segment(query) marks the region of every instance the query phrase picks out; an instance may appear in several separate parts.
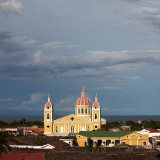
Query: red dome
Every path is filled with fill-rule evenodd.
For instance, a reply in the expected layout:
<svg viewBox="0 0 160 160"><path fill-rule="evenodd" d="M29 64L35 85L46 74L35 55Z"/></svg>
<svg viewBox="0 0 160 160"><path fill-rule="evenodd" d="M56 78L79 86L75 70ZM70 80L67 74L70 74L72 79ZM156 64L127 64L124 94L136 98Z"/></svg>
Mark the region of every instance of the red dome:
<svg viewBox="0 0 160 160"><path fill-rule="evenodd" d="M90 98L85 97L81 97L77 99L79 100L76 101L76 105L91 105L91 103L89 99Z"/></svg>
<svg viewBox="0 0 160 160"><path fill-rule="evenodd" d="M52 106L51 102L47 102L45 105L45 108L49 107L50 110L52 108Z"/></svg>
<svg viewBox="0 0 160 160"><path fill-rule="evenodd" d="M95 109L95 107L99 108L100 107L98 102L96 100L93 104L93 109Z"/></svg>

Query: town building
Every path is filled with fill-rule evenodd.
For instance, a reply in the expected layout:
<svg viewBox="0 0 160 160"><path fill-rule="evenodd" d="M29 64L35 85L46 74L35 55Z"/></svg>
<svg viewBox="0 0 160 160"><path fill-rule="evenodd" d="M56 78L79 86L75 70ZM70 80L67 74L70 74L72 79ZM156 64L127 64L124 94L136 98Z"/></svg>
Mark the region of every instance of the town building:
<svg viewBox="0 0 160 160"><path fill-rule="evenodd" d="M48 101L45 105L44 110L44 134L48 136L66 136L70 134L73 135L78 133L81 131L87 131L100 130L106 126L107 120L103 118L101 118L101 107L98 101L98 97L96 95L95 97L95 101L92 105L89 98L87 97L86 96L85 90L83 89L81 93L81 97L78 98L75 105L75 114L71 114L67 116L54 120L54 109L49 96L48 97Z"/></svg>
<svg viewBox="0 0 160 160"><path fill-rule="evenodd" d="M133 131L97 131L85 132L81 131L76 137L77 137L77 142L80 147L84 147L88 145L88 139L90 139L90 140L93 145L98 144L99 146L110 147L115 146L113 145L124 144L140 146L147 146L152 145L149 142L148 135L142 135L137 133Z"/></svg>

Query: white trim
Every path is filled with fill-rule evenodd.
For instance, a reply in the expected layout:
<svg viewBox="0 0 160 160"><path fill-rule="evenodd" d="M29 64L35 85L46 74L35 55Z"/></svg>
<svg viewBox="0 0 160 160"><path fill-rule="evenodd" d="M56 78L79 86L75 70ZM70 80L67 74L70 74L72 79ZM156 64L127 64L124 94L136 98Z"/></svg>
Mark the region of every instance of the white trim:
<svg viewBox="0 0 160 160"><path fill-rule="evenodd" d="M10 145L10 147L15 148L27 148L40 149L54 149L55 147L49 144L47 144L42 146L38 146L24 145Z"/></svg>
<svg viewBox="0 0 160 160"><path fill-rule="evenodd" d="M52 109L44 109L44 111L52 111Z"/></svg>
<svg viewBox="0 0 160 160"><path fill-rule="evenodd" d="M76 105L76 107L82 107L89 106L89 107L93 105Z"/></svg>

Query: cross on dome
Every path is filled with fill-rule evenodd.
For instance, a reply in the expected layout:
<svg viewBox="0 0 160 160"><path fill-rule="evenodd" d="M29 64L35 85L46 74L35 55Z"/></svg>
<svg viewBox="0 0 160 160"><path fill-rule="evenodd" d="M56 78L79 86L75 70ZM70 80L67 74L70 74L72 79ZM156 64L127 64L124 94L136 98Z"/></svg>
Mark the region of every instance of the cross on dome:
<svg viewBox="0 0 160 160"><path fill-rule="evenodd" d="M97 103L98 99L97 94L96 92L95 100Z"/></svg>
<svg viewBox="0 0 160 160"><path fill-rule="evenodd" d="M50 102L50 94L48 94L48 102Z"/></svg>
<svg viewBox="0 0 160 160"><path fill-rule="evenodd" d="M85 97L85 91L83 86L83 89L81 93L81 96L84 97Z"/></svg>

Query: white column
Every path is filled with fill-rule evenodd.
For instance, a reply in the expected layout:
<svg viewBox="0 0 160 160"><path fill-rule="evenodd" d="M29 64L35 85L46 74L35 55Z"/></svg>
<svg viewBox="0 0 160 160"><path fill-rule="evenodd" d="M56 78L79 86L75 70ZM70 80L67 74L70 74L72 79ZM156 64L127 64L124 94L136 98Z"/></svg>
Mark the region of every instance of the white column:
<svg viewBox="0 0 160 160"><path fill-rule="evenodd" d="M130 146L131 144L131 139L130 141Z"/></svg>

